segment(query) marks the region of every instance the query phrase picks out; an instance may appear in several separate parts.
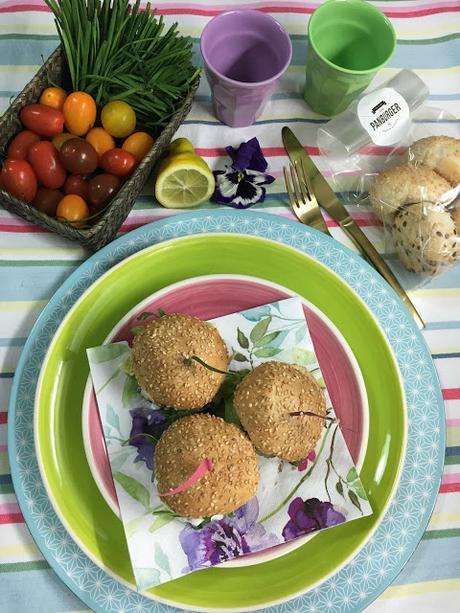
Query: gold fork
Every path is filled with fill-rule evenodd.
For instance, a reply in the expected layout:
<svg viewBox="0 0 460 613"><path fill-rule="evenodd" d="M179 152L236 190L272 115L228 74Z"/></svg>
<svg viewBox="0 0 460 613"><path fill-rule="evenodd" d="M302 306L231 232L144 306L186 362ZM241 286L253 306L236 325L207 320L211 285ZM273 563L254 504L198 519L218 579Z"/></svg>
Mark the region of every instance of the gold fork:
<svg viewBox="0 0 460 613"><path fill-rule="evenodd" d="M299 221L316 229L330 236L329 232L323 218L316 198L311 187L310 181L302 160L290 164L290 178L285 166L283 169L284 177L289 200L292 208Z"/></svg>

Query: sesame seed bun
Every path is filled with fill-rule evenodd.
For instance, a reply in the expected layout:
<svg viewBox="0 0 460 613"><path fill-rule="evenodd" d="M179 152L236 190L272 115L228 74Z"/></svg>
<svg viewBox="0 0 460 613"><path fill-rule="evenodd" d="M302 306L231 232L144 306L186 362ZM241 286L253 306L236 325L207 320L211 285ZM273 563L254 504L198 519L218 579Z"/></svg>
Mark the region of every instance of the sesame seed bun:
<svg viewBox="0 0 460 613"><path fill-rule="evenodd" d="M324 419L313 416L289 416L290 412L309 411L322 416L326 416L326 402L321 388L313 376L305 368L295 365L278 362L267 362L258 366L247 375L237 387L234 397L234 408L255 447L266 455L279 457L290 462L298 461L306 457L315 446L321 434Z"/></svg>
<svg viewBox="0 0 460 613"><path fill-rule="evenodd" d="M165 431L155 449L155 476L159 493L164 493L177 487L191 476L205 458L211 458L214 467L193 486L175 495L162 497L163 502L179 515L194 518L230 513L248 501L255 495L260 478L254 446L238 426L228 423L216 416L200 413L177 420Z"/></svg>
<svg viewBox="0 0 460 613"><path fill-rule="evenodd" d="M144 328L133 340L132 353L133 370L139 384L155 403L179 410L193 410L202 408L214 398L225 376L209 370L193 360L190 364L184 364L184 359L193 355L198 356L208 364L221 370L227 370L229 358L225 344L216 328L211 324L188 315L178 314L168 314L147 324Z"/></svg>

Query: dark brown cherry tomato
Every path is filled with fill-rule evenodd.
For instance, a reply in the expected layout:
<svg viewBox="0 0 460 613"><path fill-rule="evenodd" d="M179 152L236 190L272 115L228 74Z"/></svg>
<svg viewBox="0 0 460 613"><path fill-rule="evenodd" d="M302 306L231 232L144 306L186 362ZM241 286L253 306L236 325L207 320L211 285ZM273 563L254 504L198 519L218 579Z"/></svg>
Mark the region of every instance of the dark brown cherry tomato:
<svg viewBox="0 0 460 613"><path fill-rule="evenodd" d="M135 156L131 153L120 148L115 148L105 152L101 158L100 165L107 173L118 176L124 177L130 174L136 165L137 162Z"/></svg>
<svg viewBox="0 0 460 613"><path fill-rule="evenodd" d="M64 116L62 112L51 107L40 104L33 104L23 107L20 113L20 120L27 129L41 136L51 138L62 132L64 128Z"/></svg>
<svg viewBox="0 0 460 613"><path fill-rule="evenodd" d="M2 182L3 188L13 196L26 202L31 202L35 197L37 190L37 180L31 165L26 160L13 160L7 159L4 164L2 171Z"/></svg>
<svg viewBox="0 0 460 613"><path fill-rule="evenodd" d="M122 184L121 178L110 174L101 174L92 178L89 182L89 200L93 206L99 209L103 208L119 190Z"/></svg>
<svg viewBox="0 0 460 613"><path fill-rule="evenodd" d="M98 163L98 156L93 146L85 140L78 138L74 138L67 141L62 145L59 153L61 161L69 172L76 175L86 175L90 174L96 170Z"/></svg>
<svg viewBox="0 0 460 613"><path fill-rule="evenodd" d="M36 195L32 203L33 206L40 211L52 217L55 216L57 207L59 203L63 198L63 194L61 191L54 189L50 189L43 187L39 187Z"/></svg>
<svg viewBox="0 0 460 613"><path fill-rule="evenodd" d="M40 137L35 133L28 130L23 130L16 135L11 141L8 147L7 152L7 157L11 159L21 159L26 160L29 148L34 144L40 141Z"/></svg>
<svg viewBox="0 0 460 613"><path fill-rule="evenodd" d="M87 181L81 177L76 175L69 175L64 184L64 190L65 194L75 194L81 196L87 202L89 198L89 185Z"/></svg>
<svg viewBox="0 0 460 613"><path fill-rule="evenodd" d="M28 159L33 169L40 184L51 189L57 189L64 184L66 177L66 171L59 158L59 154L51 141L40 141L29 148Z"/></svg>

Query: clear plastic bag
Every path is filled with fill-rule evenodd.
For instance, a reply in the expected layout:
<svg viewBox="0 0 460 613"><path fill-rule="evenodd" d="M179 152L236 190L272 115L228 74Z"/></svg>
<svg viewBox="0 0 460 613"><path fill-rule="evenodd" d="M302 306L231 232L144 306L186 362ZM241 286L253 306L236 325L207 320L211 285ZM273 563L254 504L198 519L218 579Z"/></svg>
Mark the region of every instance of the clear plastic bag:
<svg viewBox="0 0 460 613"><path fill-rule="evenodd" d="M444 110L422 106L410 112L402 137L390 146L367 144L345 154L337 147L333 148L328 146L331 141L327 123L318 133L318 145L328 168L333 187L358 215L364 212L370 216L373 227L369 237L383 254L405 288L412 289L425 284L460 261L460 127L455 118Z"/></svg>

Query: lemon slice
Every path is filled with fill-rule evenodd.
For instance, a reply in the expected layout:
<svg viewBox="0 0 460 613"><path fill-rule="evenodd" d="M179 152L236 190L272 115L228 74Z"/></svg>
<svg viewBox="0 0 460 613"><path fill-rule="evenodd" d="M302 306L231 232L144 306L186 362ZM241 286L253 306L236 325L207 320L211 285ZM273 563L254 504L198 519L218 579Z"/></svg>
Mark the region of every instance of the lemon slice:
<svg viewBox="0 0 460 613"><path fill-rule="evenodd" d="M179 137L170 143L169 150L169 155L175 155L181 153L190 152L194 152L194 147L190 140L184 137Z"/></svg>
<svg viewBox="0 0 460 613"><path fill-rule="evenodd" d="M215 189L215 182L213 174L204 160L193 153L182 153L165 159L160 167L155 184L155 197L160 204L167 208L188 208L193 207L209 199Z"/></svg>

